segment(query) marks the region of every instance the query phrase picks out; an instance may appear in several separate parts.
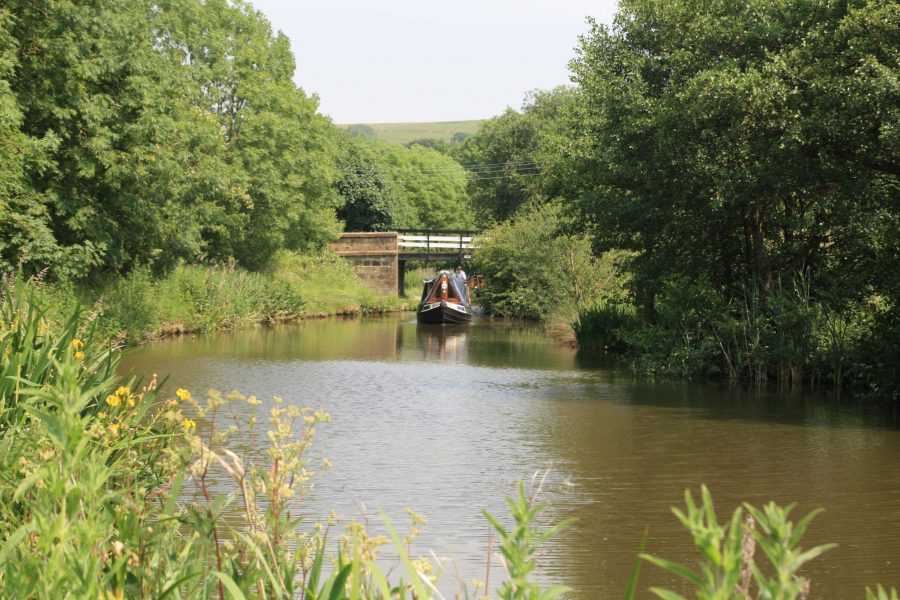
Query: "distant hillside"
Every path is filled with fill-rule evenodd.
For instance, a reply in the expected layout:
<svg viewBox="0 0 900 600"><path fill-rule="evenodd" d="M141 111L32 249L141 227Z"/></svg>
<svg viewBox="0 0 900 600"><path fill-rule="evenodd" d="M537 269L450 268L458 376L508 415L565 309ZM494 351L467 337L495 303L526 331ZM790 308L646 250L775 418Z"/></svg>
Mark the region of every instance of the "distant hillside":
<svg viewBox="0 0 900 600"><path fill-rule="evenodd" d="M402 145L417 139L429 138L440 139L450 143L452 137L458 133L470 135L476 132L482 120L471 120L469 121L433 122L417 123L387 123L353 124L340 125L342 127L355 130L359 134L365 137L372 137L372 135L366 135L370 129L376 138Z"/></svg>

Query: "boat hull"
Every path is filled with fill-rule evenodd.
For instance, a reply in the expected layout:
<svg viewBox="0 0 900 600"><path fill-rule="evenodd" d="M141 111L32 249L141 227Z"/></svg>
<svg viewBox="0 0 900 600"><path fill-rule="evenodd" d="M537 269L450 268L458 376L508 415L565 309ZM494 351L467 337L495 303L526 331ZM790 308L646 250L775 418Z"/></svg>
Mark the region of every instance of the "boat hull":
<svg viewBox="0 0 900 600"><path fill-rule="evenodd" d="M419 323L434 324L466 324L471 323L473 317L471 307L442 301L429 304L424 304L420 305L417 311L417 319Z"/></svg>

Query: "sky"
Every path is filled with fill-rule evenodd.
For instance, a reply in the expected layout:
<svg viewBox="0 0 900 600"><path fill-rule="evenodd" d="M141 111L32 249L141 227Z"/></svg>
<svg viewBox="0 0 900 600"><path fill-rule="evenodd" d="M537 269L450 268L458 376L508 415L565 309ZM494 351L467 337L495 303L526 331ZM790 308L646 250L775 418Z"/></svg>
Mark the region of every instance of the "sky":
<svg viewBox="0 0 900 600"><path fill-rule="evenodd" d="M602 22L610 23L617 3L611 0L250 0L253 6L264 13L274 28L288 35L298 65L294 80L306 91L320 96L320 110L339 124L364 123L450 121L490 118L504 111L508 105L519 110L526 92L569 83L568 62L574 57L579 35L589 31L584 18L591 16Z"/></svg>

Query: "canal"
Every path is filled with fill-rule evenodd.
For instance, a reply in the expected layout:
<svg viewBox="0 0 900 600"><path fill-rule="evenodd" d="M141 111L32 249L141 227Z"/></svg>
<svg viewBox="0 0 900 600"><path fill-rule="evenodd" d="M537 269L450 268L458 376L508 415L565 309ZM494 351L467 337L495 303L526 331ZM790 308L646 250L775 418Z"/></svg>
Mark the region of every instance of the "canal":
<svg viewBox="0 0 900 600"><path fill-rule="evenodd" d="M539 469L552 469L542 494L552 518L575 517L579 519L548 545L539 571L546 580L572 586L575 598L620 598L645 530L648 553L693 563L691 541L669 510L683 504L683 491L709 485L723 522L739 502L797 502L797 518L817 506L827 509L813 522L803 546L836 541L840 546L809 565L813 598L861 598L866 585L882 583L900 587L900 428L892 417L875 415L822 396L736 391L713 385L655 384L636 381L623 369L585 357L547 340L537 326L483 319L468 328L424 327L407 314L380 318L310 321L293 326L170 340L140 348L129 355L123 366L139 374L169 374L168 393L181 386L200 396L209 388L243 391L270 402L272 396L330 412L334 421L318 430L314 460L327 456L334 468L322 474L304 506L311 520L335 509L340 516L366 518L377 532L382 509L401 531L407 528L406 506L428 518L413 553L452 558L464 579L484 579L489 530L480 510L505 514L504 496ZM676 584L653 566L644 565L639 587ZM447 575L442 587L452 593L457 587Z"/></svg>

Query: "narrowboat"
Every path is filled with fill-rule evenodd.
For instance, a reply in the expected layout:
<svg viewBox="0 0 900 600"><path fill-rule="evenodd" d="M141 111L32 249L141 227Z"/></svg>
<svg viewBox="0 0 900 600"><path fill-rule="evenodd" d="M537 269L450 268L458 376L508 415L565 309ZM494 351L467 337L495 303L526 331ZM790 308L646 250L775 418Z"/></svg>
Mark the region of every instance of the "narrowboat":
<svg viewBox="0 0 900 600"><path fill-rule="evenodd" d="M471 323L473 315L472 307L469 300L468 291L465 281L447 271L442 271L424 282L421 300L417 312L417 319L418 323L437 324L466 324Z"/></svg>

